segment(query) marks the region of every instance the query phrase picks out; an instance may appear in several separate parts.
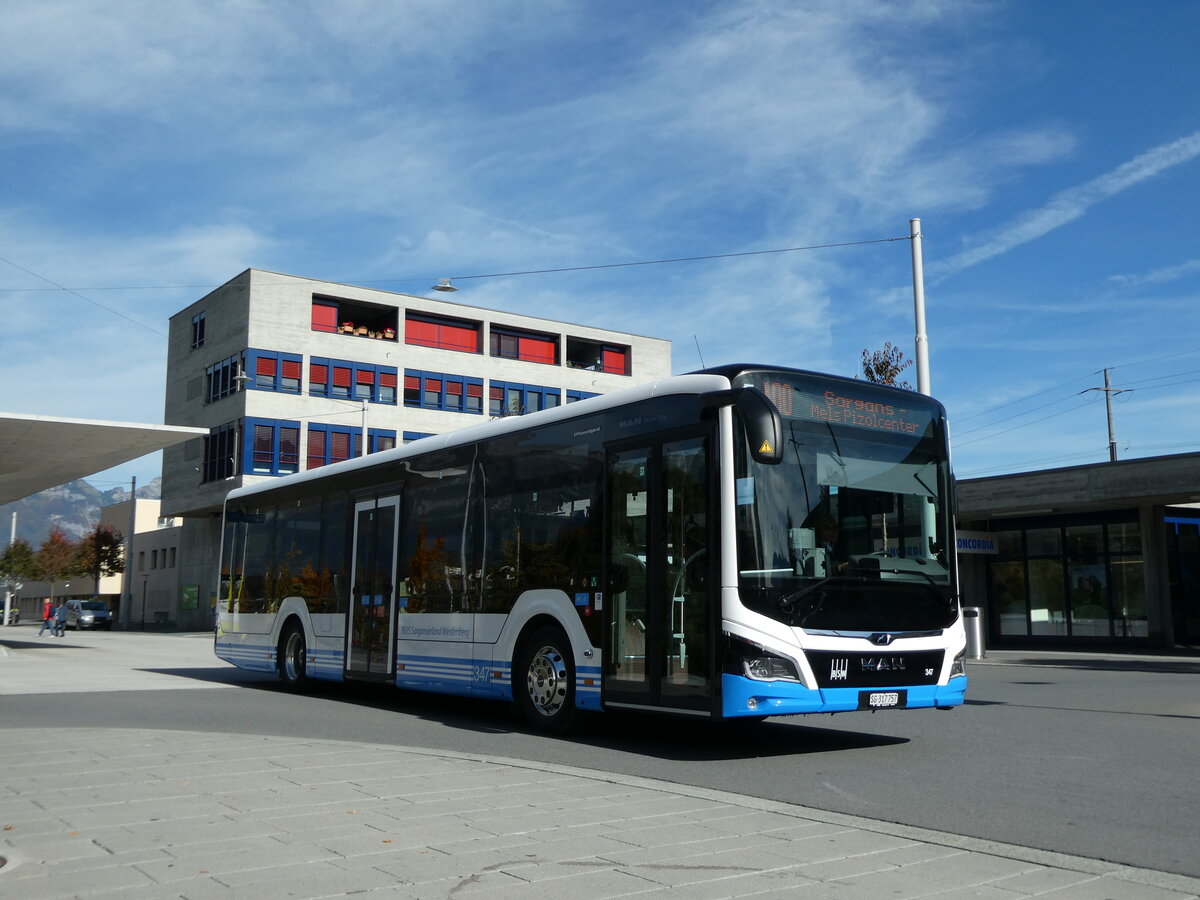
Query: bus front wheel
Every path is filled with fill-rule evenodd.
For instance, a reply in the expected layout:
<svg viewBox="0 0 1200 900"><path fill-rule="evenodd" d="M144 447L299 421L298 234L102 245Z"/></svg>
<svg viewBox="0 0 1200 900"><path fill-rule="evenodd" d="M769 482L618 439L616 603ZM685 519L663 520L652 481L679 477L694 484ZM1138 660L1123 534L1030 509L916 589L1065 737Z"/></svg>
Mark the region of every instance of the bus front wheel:
<svg viewBox="0 0 1200 900"><path fill-rule="evenodd" d="M569 640L563 631L557 627L547 626L537 630L527 637L519 647L513 667L514 692L517 704L525 720L533 729L545 733L561 733L568 728L575 714L575 684L574 667Z"/></svg>
<svg viewBox="0 0 1200 900"><path fill-rule="evenodd" d="M307 683L306 665L307 661L306 643L303 629L297 622L292 622L285 628L280 640L278 651L278 664L279 674L286 690L299 691L305 688Z"/></svg>

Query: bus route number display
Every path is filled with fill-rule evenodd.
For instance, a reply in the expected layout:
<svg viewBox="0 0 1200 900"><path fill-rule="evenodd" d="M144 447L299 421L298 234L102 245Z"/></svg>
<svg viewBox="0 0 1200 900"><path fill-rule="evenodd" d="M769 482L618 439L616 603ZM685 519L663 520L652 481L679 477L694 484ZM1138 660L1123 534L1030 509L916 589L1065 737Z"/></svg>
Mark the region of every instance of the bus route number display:
<svg viewBox="0 0 1200 900"><path fill-rule="evenodd" d="M804 419L910 435L921 434L930 421L931 415L929 410L900 407L890 403L850 396L835 390L811 391L787 382L764 379L762 386L763 391L785 417Z"/></svg>

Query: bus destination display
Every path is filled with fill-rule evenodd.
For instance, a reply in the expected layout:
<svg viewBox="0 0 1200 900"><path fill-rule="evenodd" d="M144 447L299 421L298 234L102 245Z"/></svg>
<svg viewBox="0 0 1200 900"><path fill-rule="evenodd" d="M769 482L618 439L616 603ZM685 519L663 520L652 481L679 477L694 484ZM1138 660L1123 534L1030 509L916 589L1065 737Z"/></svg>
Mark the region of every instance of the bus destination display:
<svg viewBox="0 0 1200 900"><path fill-rule="evenodd" d="M851 396L843 390L807 390L798 384L764 378L761 389L785 417L818 421L903 434L915 435L923 433L932 418L931 410L902 407L872 399Z"/></svg>

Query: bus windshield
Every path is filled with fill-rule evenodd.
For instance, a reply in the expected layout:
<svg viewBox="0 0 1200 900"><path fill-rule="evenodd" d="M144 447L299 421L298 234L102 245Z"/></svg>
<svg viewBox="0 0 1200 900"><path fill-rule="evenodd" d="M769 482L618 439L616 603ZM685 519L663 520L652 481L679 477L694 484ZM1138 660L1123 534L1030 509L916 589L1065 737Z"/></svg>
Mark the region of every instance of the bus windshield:
<svg viewBox="0 0 1200 900"><path fill-rule="evenodd" d="M785 446L781 465L757 463L742 445L738 458L736 490L739 587L744 604L761 613L809 631L838 633L937 632L953 623L957 613L950 556L949 468L941 407L926 397L851 381L833 383L790 372L753 372L737 381L758 388L772 400L782 415Z"/></svg>

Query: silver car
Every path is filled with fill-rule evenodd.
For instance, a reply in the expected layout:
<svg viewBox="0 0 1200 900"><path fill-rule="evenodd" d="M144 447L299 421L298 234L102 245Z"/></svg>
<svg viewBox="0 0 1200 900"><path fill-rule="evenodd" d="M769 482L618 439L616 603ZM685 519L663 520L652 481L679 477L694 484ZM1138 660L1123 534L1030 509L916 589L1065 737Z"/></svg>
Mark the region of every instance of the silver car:
<svg viewBox="0 0 1200 900"><path fill-rule="evenodd" d="M67 626L81 630L101 628L108 630L112 624L110 610L104 602L99 600L81 600L73 599L67 601Z"/></svg>

